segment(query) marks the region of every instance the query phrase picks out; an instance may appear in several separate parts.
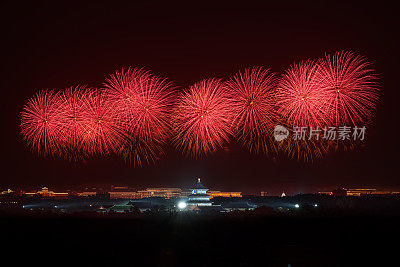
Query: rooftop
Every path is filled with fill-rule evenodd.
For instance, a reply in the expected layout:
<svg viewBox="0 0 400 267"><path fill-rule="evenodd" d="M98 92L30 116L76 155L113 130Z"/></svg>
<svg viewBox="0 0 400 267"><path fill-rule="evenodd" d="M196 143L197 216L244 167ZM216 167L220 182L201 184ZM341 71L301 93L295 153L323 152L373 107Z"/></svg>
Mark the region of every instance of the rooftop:
<svg viewBox="0 0 400 267"><path fill-rule="evenodd" d="M203 186L199 177L198 180L196 184L190 189L209 189L205 187L204 188L204 184Z"/></svg>

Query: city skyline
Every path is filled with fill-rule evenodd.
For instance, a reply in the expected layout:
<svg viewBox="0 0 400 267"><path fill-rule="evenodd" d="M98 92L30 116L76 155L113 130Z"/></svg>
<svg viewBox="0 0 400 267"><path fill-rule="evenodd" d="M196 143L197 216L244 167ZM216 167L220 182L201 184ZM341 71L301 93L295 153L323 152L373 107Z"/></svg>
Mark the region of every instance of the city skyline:
<svg viewBox="0 0 400 267"><path fill-rule="evenodd" d="M231 191L238 187L243 191L252 192L273 188L277 191L307 192L321 190L339 185L347 187L399 187L400 183L393 167L396 163L396 149L399 141L394 136L386 145L388 124L395 133L398 126L397 101L399 94L396 76L398 37L391 34L389 29L397 29L392 16L382 15L391 12L386 5L378 3L374 6L362 6L363 12L354 12L360 7L349 4L348 9L339 11L341 18L332 23L330 18L335 18L338 13L334 7L326 11L326 16L318 25L313 23L312 14L318 14L320 6L316 4L303 11L311 16L304 16L293 9L282 8L282 4L260 5L259 9L245 11L233 4L228 10L225 5L216 5L211 9L204 7L195 10L195 14L207 13L209 17L205 22L194 16L187 16L180 6L167 5L165 9L171 11L171 16L159 11L158 15L150 20L145 17L152 4L140 3L134 8L143 11L130 20L125 8L116 7L124 16L109 14L107 6L100 4L95 6L95 13L89 5L70 6L60 13L52 12L58 5L32 6L39 13L18 10L11 2L4 5L15 24L4 29L8 43L1 44L8 53L4 61L8 67L3 74L8 79L3 79L7 103L1 106L4 130L1 134L4 141L1 165L3 173L0 187L33 186L39 184L61 187L83 183L92 184L123 184L143 187L149 185L178 185L189 186L188 177L203 177L216 187ZM351 151L332 153L311 163L299 162L293 159L251 154L236 141L207 157L196 159L188 158L169 146L154 164L140 167L127 164L117 156L95 157L78 163L42 157L28 150L20 134L20 112L27 101L39 90L55 88L62 90L78 83L102 88L102 81L116 70L129 67L145 67L164 77L169 77L181 90L202 79L217 77L228 79L238 72L253 66L266 66L275 72L282 73L294 63L311 58L321 58L327 53L350 50L367 57L378 74L382 94L372 124L367 126L366 135L362 145ZM125 27L111 27L98 16L114 18L112 25L121 24ZM97 25L85 24L88 18L97 21ZM332 38L339 27L342 38ZM50 36L56 45L48 45ZM279 45L278 40L285 40L286 45ZM136 29L135 35L130 34L130 29ZM302 42L306 37L314 42ZM240 23L234 19L241 15ZM185 25L179 24L182 19L186 21Z"/></svg>
<svg viewBox="0 0 400 267"><path fill-rule="evenodd" d="M392 245L400 236L399 127L399 104L400 20L396 3L381 1L97 1L5 1L1 2L2 63L0 109L1 122L0 141L0 217L3 258L24 266L65 264L73 266L369 266L377 261L379 266L395 266L398 261L398 247Z"/></svg>
<svg viewBox="0 0 400 267"><path fill-rule="evenodd" d="M10 188L1 188L0 193L1 191L5 194L13 192L20 194L28 194L33 195L44 190L48 190L57 193L67 193L73 195L83 193L122 192L140 192L151 191L178 190L182 192L189 191L191 186L183 187L178 185L176 186L166 186L162 187L158 186L152 187L139 187L123 185L106 185L81 185L73 187L62 187L64 188L49 186L37 186L22 188L24 187ZM240 194L244 196L282 196L282 194L289 196L292 196L304 194L324 194L329 195L336 191L345 190L358 190L375 191L377 192L399 194L400 189L396 187L384 187L380 186L374 187L367 187L357 186L353 187L337 186L318 188L315 190L310 190L305 192L286 190L281 190L260 188L258 191L250 192L243 191L238 188L234 190L225 190L221 188L216 188L208 185L210 192L231 194L235 195Z"/></svg>

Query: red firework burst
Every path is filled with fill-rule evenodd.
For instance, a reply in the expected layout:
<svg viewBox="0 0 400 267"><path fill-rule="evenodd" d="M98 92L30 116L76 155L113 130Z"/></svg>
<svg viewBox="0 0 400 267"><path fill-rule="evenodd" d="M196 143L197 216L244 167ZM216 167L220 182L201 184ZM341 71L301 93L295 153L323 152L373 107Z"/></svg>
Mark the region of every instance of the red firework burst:
<svg viewBox="0 0 400 267"><path fill-rule="evenodd" d="M284 155L297 160L307 162L313 162L318 159L323 157L330 149L330 141L324 140L321 136L318 140L314 137L313 139L306 138L302 139L293 139L294 132L294 128L287 128L290 132L289 137L284 139L280 141L276 141L276 146L278 154L282 153Z"/></svg>
<svg viewBox="0 0 400 267"><path fill-rule="evenodd" d="M231 132L230 128L232 115L232 106L225 87L223 85L219 79L207 79L199 82L189 87L188 91L181 95L176 108L174 122L174 128L176 132L175 141L176 145L182 149L184 153L196 156L214 151L228 141Z"/></svg>
<svg viewBox="0 0 400 267"><path fill-rule="evenodd" d="M84 98L84 105L86 121L83 133L83 141L84 149L90 153L105 154L109 154L113 152L119 152L126 136L119 122L116 111L110 103L107 95L100 91L94 90L88 94L88 96Z"/></svg>
<svg viewBox="0 0 400 267"><path fill-rule="evenodd" d="M80 158L82 154L84 146L83 137L88 126L89 121L87 111L87 98L92 94L89 89L87 89L83 86L77 86L75 87L71 87L62 92L61 94L63 109L62 107L63 112L60 113L60 121L64 127L64 133L63 133L65 141L65 156L71 159Z"/></svg>
<svg viewBox="0 0 400 267"><path fill-rule="evenodd" d="M328 102L330 96L315 80L315 75L317 68L317 66L314 61L308 61L293 65L293 66L282 76L277 88L277 104L279 107L279 112L282 117L283 121L292 127L295 126L305 127L310 126L314 126L329 125L332 119L330 116Z"/></svg>
<svg viewBox="0 0 400 267"><path fill-rule="evenodd" d="M126 72L123 70L112 75L106 80L105 89L111 103L118 114L119 118L123 125L125 130L129 135L132 143L143 148L146 147L149 149L129 149L135 154L128 158L140 159L140 154L145 158L151 158L150 154L154 154L152 150L159 150L169 135L170 131L170 127L171 111L173 99L173 90L170 83L166 79L162 79L148 72L141 69L128 69ZM149 151L149 153L138 153L138 152ZM129 143L126 147L133 147ZM126 156L130 153L122 153Z"/></svg>
<svg viewBox="0 0 400 267"><path fill-rule="evenodd" d="M274 92L276 81L275 75L268 70L258 67L254 67L238 73L227 83L234 113L232 124L237 136L246 147L257 152L261 151L266 152L272 148L270 140L276 123L277 115L275 109L275 105Z"/></svg>
<svg viewBox="0 0 400 267"><path fill-rule="evenodd" d="M336 52L333 56L328 55L319 62L319 67L316 72L315 79L318 85L329 97L329 107L330 115L333 120L334 126L339 126L363 124L367 122L371 117L375 108L379 93L376 82L376 77L374 71L364 57L359 56L349 52Z"/></svg>
<svg viewBox="0 0 400 267"><path fill-rule="evenodd" d="M61 146L65 141L63 133L65 128L60 119L63 111L62 99L59 94L52 91L40 91L32 98L28 102L25 106L21 114L21 134L32 150L45 155L59 155L61 151Z"/></svg>

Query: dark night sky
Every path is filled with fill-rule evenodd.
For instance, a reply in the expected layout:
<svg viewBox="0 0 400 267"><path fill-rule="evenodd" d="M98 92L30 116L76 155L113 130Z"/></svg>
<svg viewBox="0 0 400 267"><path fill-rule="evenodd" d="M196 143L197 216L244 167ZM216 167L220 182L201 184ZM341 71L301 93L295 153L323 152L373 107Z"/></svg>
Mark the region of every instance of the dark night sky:
<svg viewBox="0 0 400 267"><path fill-rule="evenodd" d="M159 3L154 1L132 1L128 4L112 2L101 4L97 2L72 4L68 1L61 5L58 1L23 3L2 3L2 77L1 81L2 151L0 189L17 186L24 187L48 186L58 188L75 187L84 184L108 184L138 186L162 186L189 187L199 175L205 184L214 189L254 192L264 190L274 193L283 190L294 193L339 186L377 186L398 188L400 183L395 170L399 140L396 135L398 129L399 76L398 72L399 60L398 9L380 1L356 3L342 3L330 2L307 4L303 1L293 4L266 3L256 4L245 1L240 5L229 2L220 5L188 1L184 4ZM325 52L333 52L339 50L353 50L368 57L381 77L382 96L373 126L369 128L365 147L346 153L331 154L314 164L285 160L273 161L266 157L250 155L234 143L229 151L222 151L201 160L190 160L168 147L166 156L153 165L141 168L133 167L116 157L92 159L84 163L71 163L66 161L40 158L27 149L19 134L19 114L27 100L40 89L53 88L60 89L79 84L85 84L95 87L101 86L104 78L114 71L128 66L145 67L174 81L176 85L184 87L203 78L216 77L227 78L239 70L254 65L266 66L279 73L295 61L323 56Z"/></svg>

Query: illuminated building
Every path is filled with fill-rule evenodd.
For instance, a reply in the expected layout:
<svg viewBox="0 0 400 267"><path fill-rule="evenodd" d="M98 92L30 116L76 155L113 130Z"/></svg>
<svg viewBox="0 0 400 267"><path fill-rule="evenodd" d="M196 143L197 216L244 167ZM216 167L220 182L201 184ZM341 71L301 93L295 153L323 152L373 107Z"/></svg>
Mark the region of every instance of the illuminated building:
<svg viewBox="0 0 400 267"><path fill-rule="evenodd" d="M187 198L192 192L192 190L188 189L183 189L181 192L181 197L186 197Z"/></svg>
<svg viewBox="0 0 400 267"><path fill-rule="evenodd" d="M131 189L127 187L117 187L111 186L111 191L107 192L110 194L110 199L138 199L148 197L140 192L137 191L133 189Z"/></svg>
<svg viewBox="0 0 400 267"><path fill-rule="evenodd" d="M398 193L396 192L379 190L371 188L370 189L366 188L368 189L363 188L351 189L339 188L341 189L337 189L331 192L332 195L337 196L357 196L376 195L394 195Z"/></svg>
<svg viewBox="0 0 400 267"><path fill-rule="evenodd" d="M14 191L10 189L9 189L5 191L3 191L0 193L1 195L10 194L14 193Z"/></svg>
<svg viewBox="0 0 400 267"><path fill-rule="evenodd" d="M77 196L85 197L94 196L96 195L96 192L79 192L78 191Z"/></svg>
<svg viewBox="0 0 400 267"><path fill-rule="evenodd" d="M135 191L110 191L109 194L111 199L121 199L119 198L128 199L136 199L143 198L143 194L140 193Z"/></svg>
<svg viewBox="0 0 400 267"><path fill-rule="evenodd" d="M386 191L379 190L375 189L347 189L347 196L355 196L372 195L389 195L396 194L396 192Z"/></svg>
<svg viewBox="0 0 400 267"><path fill-rule="evenodd" d="M115 186L111 185L111 191L124 191L129 190L129 187L125 186Z"/></svg>
<svg viewBox="0 0 400 267"><path fill-rule="evenodd" d="M188 197L188 199L187 204L189 209L194 209L199 206L212 206L212 204L210 200L211 196L207 194L208 189L202 185L202 184L199 177L198 180L196 184L191 188L191 193Z"/></svg>
<svg viewBox="0 0 400 267"><path fill-rule="evenodd" d="M400 194L400 192L386 191L376 191L371 194L376 195L396 195Z"/></svg>
<svg viewBox="0 0 400 267"><path fill-rule="evenodd" d="M374 193L375 191L376 193L376 189L347 189L346 191L346 195L349 196L354 196L369 195Z"/></svg>
<svg viewBox="0 0 400 267"><path fill-rule="evenodd" d="M111 199L139 199L153 197L160 197L168 199L174 197L181 197L182 190L179 188L148 188L144 190L135 190L128 187L124 187L120 186L118 187L112 186L110 191L108 193ZM85 194L90 192L85 192L78 194L83 196ZM95 195L95 192L89 194L85 195Z"/></svg>
<svg viewBox="0 0 400 267"><path fill-rule="evenodd" d="M140 190L142 191L137 191L138 197L135 199L148 198L153 196L152 193L146 190Z"/></svg>
<svg viewBox="0 0 400 267"><path fill-rule="evenodd" d="M217 197L228 197L226 198L233 197L242 197L242 196L241 192L229 192L213 191L207 191L207 195L208 194L212 197L210 198Z"/></svg>
<svg viewBox="0 0 400 267"><path fill-rule="evenodd" d="M260 194L261 197L263 197L267 196L267 192L265 191L261 191Z"/></svg>
<svg viewBox="0 0 400 267"><path fill-rule="evenodd" d="M27 196L36 196L38 195L45 198L68 198L69 193L59 193L52 191L48 191L50 190L46 187L43 187L42 190L40 190L36 192L28 192L24 194Z"/></svg>
<svg viewBox="0 0 400 267"><path fill-rule="evenodd" d="M169 198L176 197L180 197L181 195L182 190L179 188L147 188L146 191L151 193L151 196L157 197L161 197L169 199Z"/></svg>
<svg viewBox="0 0 400 267"><path fill-rule="evenodd" d="M146 190L142 190L136 191L137 190L132 190L126 187L114 187L112 191L109 192L110 196L110 198L115 199L121 198L128 199L139 199L153 197L160 197L168 199L174 197L180 197L181 195L181 189L179 188L147 188Z"/></svg>

